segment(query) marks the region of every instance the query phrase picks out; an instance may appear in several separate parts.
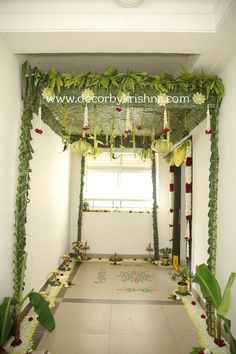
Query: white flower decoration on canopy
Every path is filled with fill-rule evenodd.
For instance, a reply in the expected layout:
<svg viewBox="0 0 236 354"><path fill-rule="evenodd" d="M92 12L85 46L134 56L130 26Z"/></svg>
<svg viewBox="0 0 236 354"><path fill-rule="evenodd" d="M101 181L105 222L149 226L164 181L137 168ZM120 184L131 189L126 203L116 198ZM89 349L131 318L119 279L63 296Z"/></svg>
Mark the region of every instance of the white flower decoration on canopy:
<svg viewBox="0 0 236 354"><path fill-rule="evenodd" d="M53 102L55 98L55 95L53 91L50 87L45 87L42 92L42 97L46 100L48 101L46 102Z"/></svg>
<svg viewBox="0 0 236 354"><path fill-rule="evenodd" d="M83 100L87 103L91 102L93 99L95 95L95 94L92 90L88 88L89 89L85 89L82 93L81 96Z"/></svg>
<svg viewBox="0 0 236 354"><path fill-rule="evenodd" d="M125 93L122 92L119 97L119 103L123 103L123 104L127 103L131 103L132 97L131 97L129 92Z"/></svg>
<svg viewBox="0 0 236 354"><path fill-rule="evenodd" d="M157 104L160 106L167 106L165 105L169 103L169 98L166 93L161 93L163 94L159 94L157 97Z"/></svg>
<svg viewBox="0 0 236 354"><path fill-rule="evenodd" d="M204 103L206 99L204 95L202 93L196 92L192 97L193 102L198 105L200 105L204 104Z"/></svg>

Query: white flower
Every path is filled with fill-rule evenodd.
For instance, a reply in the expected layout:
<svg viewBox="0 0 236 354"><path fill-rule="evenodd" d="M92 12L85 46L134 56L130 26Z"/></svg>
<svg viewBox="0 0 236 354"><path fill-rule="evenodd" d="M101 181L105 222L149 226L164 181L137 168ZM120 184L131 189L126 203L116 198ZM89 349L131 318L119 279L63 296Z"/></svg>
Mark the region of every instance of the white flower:
<svg viewBox="0 0 236 354"><path fill-rule="evenodd" d="M211 354L211 351L207 348L204 350L204 354Z"/></svg>
<svg viewBox="0 0 236 354"><path fill-rule="evenodd" d="M165 94L167 93L161 93L163 94L159 94L157 97L157 102L159 106L166 106L167 103L168 105L169 101L169 97Z"/></svg>
<svg viewBox="0 0 236 354"><path fill-rule="evenodd" d="M85 89L82 93L81 95L83 100L87 103L92 101L92 100L95 95L95 93L90 89Z"/></svg>
<svg viewBox="0 0 236 354"><path fill-rule="evenodd" d="M204 104L206 98L205 97L202 93L196 92L192 97L193 102L198 105L200 105Z"/></svg>
<svg viewBox="0 0 236 354"><path fill-rule="evenodd" d="M43 89L42 96L46 101L47 99L47 102L53 102L55 99L55 95L53 91L50 87L46 87Z"/></svg>
<svg viewBox="0 0 236 354"><path fill-rule="evenodd" d="M121 93L121 95L119 97L119 103L123 103L123 104L127 103L131 103L131 99L132 99L130 95L130 93Z"/></svg>

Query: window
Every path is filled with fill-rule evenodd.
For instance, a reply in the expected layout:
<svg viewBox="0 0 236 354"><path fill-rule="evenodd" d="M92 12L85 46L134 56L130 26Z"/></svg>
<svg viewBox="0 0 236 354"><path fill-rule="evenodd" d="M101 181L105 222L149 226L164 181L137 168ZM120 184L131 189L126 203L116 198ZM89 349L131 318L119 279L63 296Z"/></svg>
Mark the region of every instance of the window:
<svg viewBox="0 0 236 354"><path fill-rule="evenodd" d="M87 158L86 188L85 189L84 198L89 204L89 210L99 210L104 209L108 210L141 211L150 211L152 207L152 190L151 169L151 165L150 161L144 162L138 157L134 157L133 153L126 153L122 152L122 154L117 153L116 159L111 159L108 153L104 153L95 160L91 157Z"/></svg>

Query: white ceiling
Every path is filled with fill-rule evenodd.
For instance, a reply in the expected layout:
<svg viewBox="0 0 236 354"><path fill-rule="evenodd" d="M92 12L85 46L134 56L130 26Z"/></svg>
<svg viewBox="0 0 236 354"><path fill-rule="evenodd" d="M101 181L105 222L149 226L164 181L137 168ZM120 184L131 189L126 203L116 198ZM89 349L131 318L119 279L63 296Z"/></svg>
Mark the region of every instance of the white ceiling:
<svg viewBox="0 0 236 354"><path fill-rule="evenodd" d="M0 0L0 35L15 54L24 54L21 59L30 54L30 60L46 69L53 66L63 71L96 69L100 70L111 64L121 70L128 67L132 70L160 71L165 70L175 74L182 64L189 69L202 67L208 72L218 72L232 56L236 54L236 0L146 0L139 6L133 9L119 7L114 0L73 0L69 1L61 0L13 0L4 1Z"/></svg>

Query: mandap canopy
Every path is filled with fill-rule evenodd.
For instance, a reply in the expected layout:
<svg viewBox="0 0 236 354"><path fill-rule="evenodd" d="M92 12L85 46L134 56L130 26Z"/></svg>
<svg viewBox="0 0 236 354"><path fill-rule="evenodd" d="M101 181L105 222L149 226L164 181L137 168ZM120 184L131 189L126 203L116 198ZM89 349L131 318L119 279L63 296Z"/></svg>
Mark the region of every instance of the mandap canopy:
<svg viewBox="0 0 236 354"><path fill-rule="evenodd" d="M42 134L41 120L49 126L57 135L61 136L65 150L68 146L82 155L82 175L84 170L84 155L89 154L95 157L101 153L101 147L108 149L112 157L115 148L141 148L143 158L152 158L153 183L155 180L155 155L152 151L165 155L166 159L171 161L171 152L175 145L185 140L189 135L192 129L207 117L206 131L211 141L211 153L209 183L208 265L214 274L216 266L217 213L218 165L218 117L219 109L224 93L224 88L221 79L216 76L208 76L204 72L196 73L190 73L184 70L177 78L164 72L152 75L145 72L117 72L113 67L109 67L101 74L96 72L80 73L68 73L60 74L53 69L48 72L42 72L38 67L31 67L29 63L25 62L22 67L22 92L23 108L19 152L19 171L16 200L15 223L14 274L14 298L19 298L21 289L22 273L24 271L26 254L25 250L28 194L30 185L30 161L33 156L33 150L31 146L33 113L38 115L38 125L34 133ZM155 252L158 258L158 243L155 194L154 189L153 220ZM208 325L209 333L214 334L214 312L209 303L208 308ZM81 234L82 214L82 193L83 187L81 183L81 197L79 213L78 227Z"/></svg>

